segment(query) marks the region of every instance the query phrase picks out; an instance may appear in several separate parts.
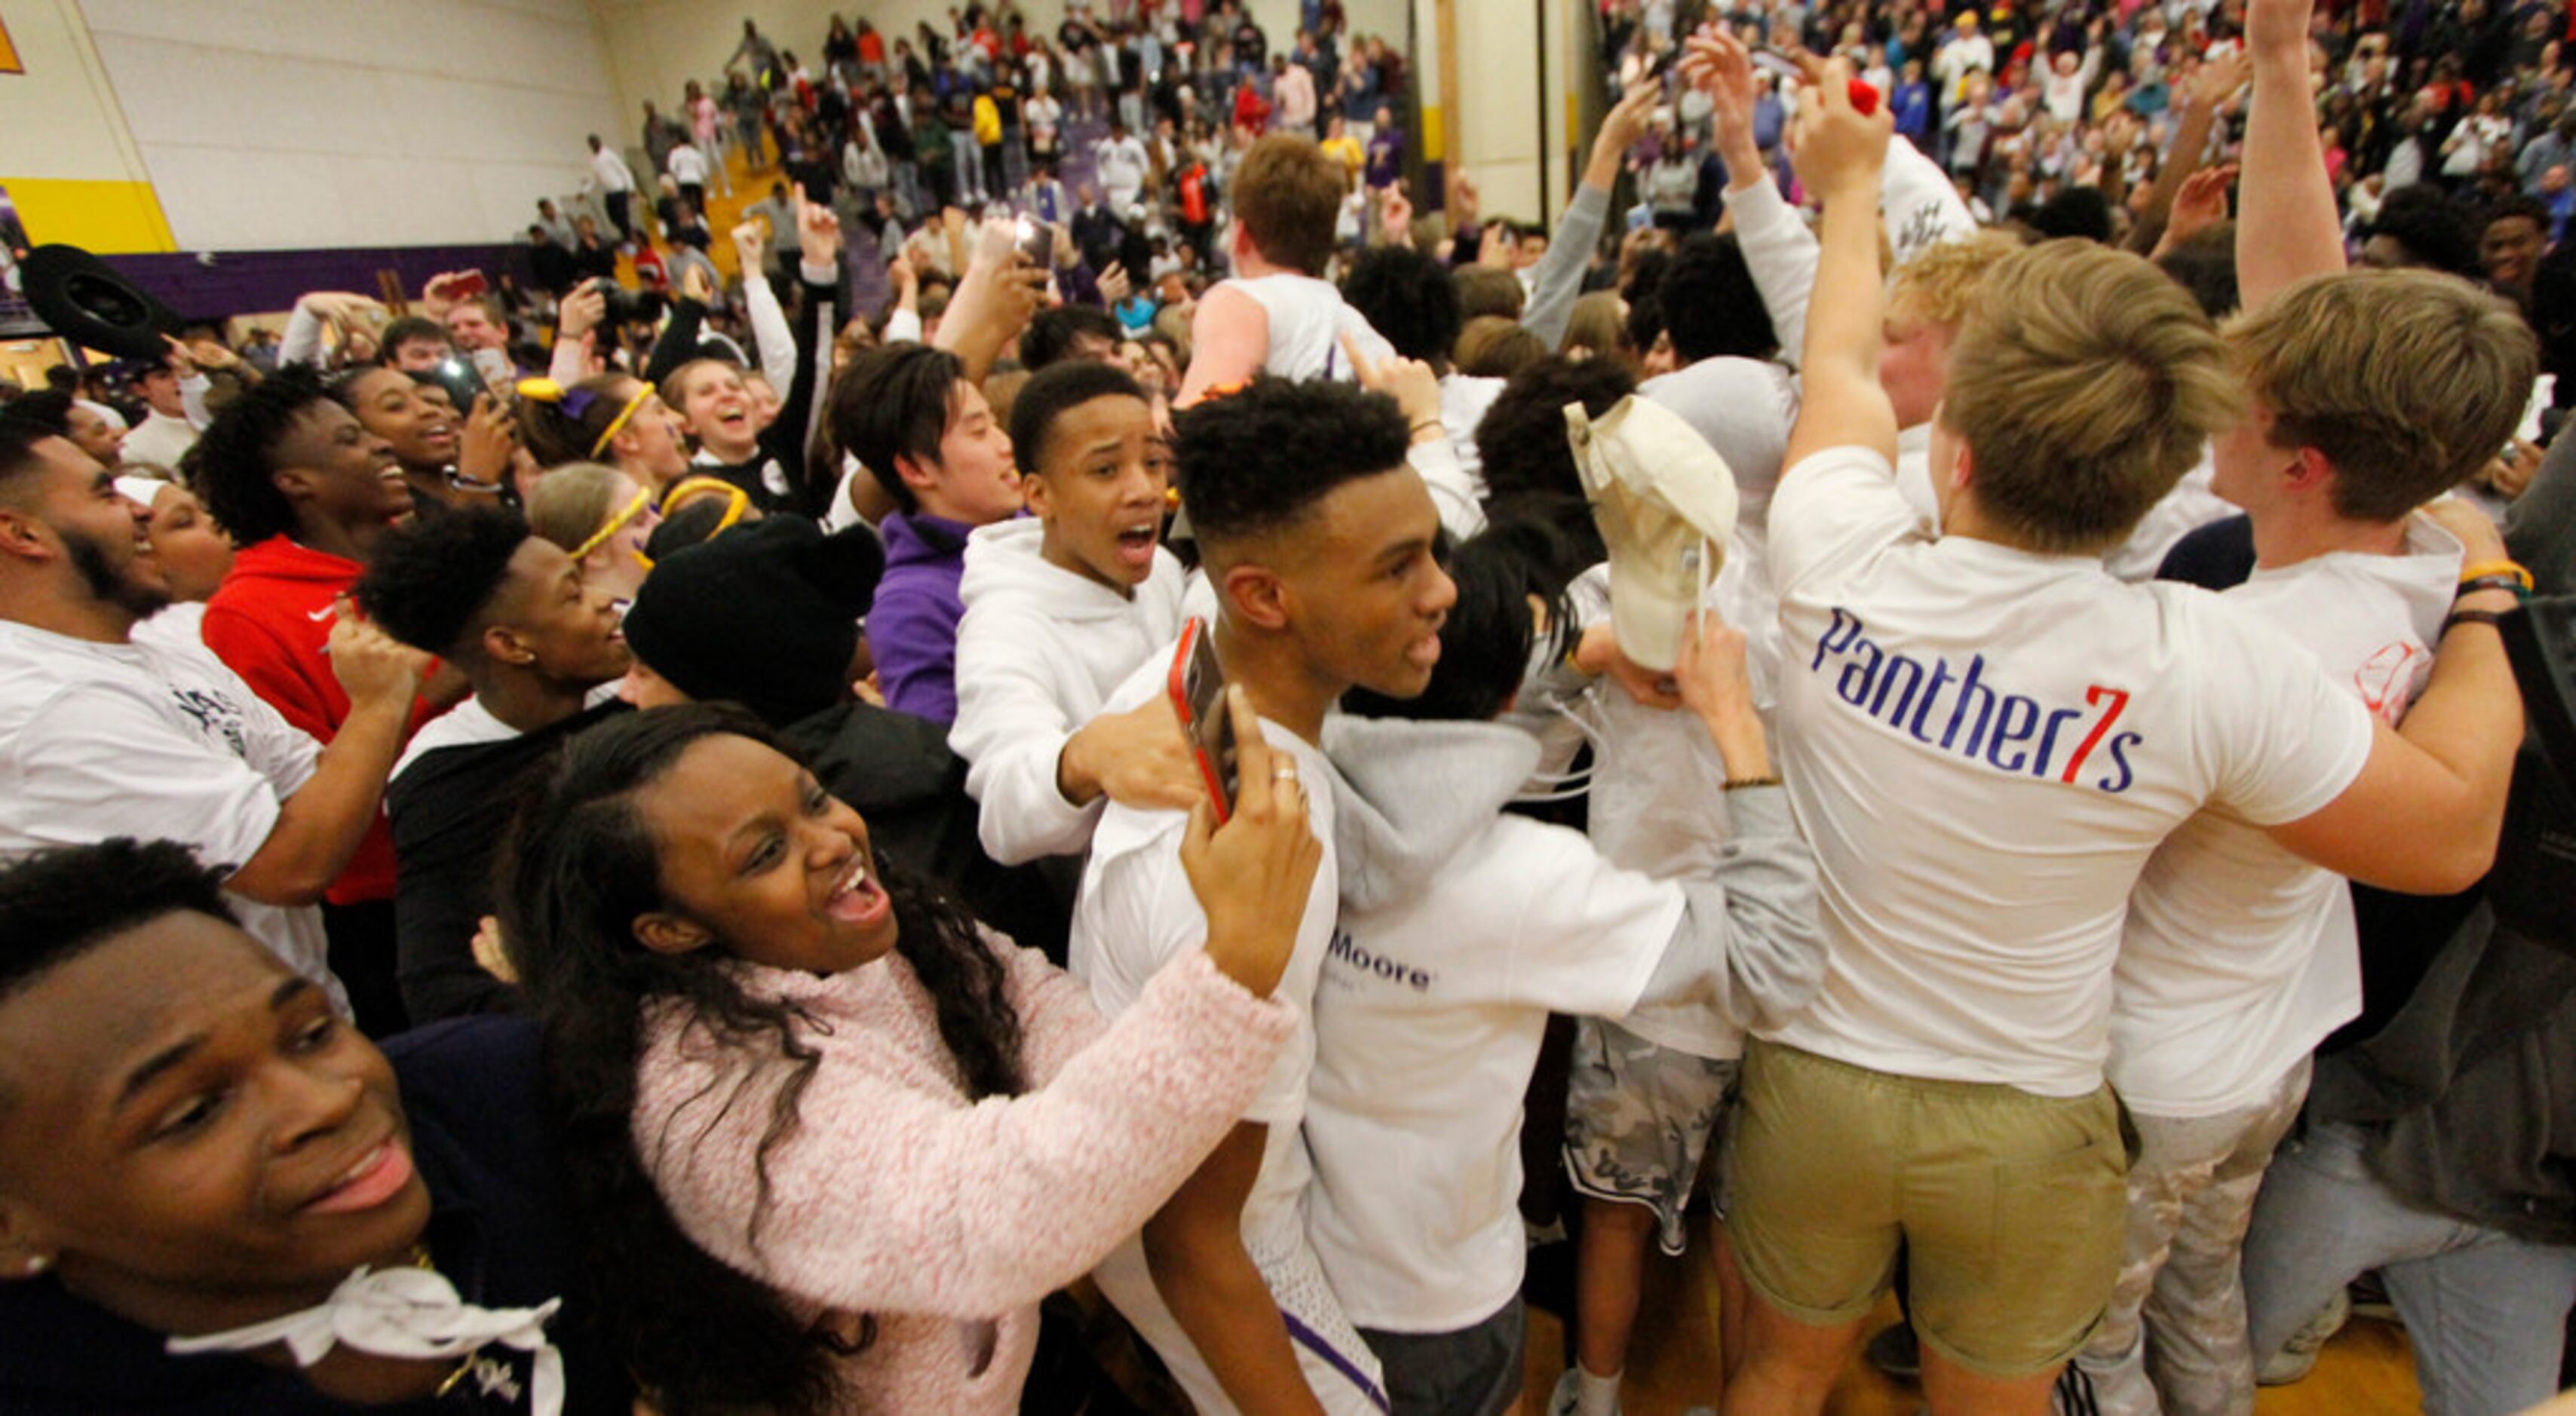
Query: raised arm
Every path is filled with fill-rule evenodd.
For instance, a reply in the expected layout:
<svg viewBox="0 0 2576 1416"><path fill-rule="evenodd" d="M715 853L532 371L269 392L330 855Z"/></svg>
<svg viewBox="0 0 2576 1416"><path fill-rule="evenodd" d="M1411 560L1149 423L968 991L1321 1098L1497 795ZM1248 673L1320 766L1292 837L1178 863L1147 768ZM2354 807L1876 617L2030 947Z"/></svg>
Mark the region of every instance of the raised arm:
<svg viewBox="0 0 2576 1416"><path fill-rule="evenodd" d="M371 298L351 292L309 292L298 298L281 337L278 363L322 365L328 353L322 342L325 325L337 325L345 332L346 325L361 312L383 313L383 305Z"/></svg>
<svg viewBox="0 0 2576 1416"><path fill-rule="evenodd" d="M899 253L887 261L888 281L895 295L894 303L886 313L880 335L881 343L921 342L923 326L919 311L919 278L910 260Z"/></svg>
<svg viewBox="0 0 2576 1416"><path fill-rule="evenodd" d="M1722 199L1733 220L1742 256L1773 325L1786 361L1794 366L1802 354L1807 307L1815 284L1819 251L1816 236L1783 197L1752 138L1753 93L1749 52L1739 39L1721 28L1715 35L1690 37L1681 72L1712 99L1715 141L1730 179Z"/></svg>
<svg viewBox="0 0 2576 1416"><path fill-rule="evenodd" d="M774 385L783 389L795 376L798 365L795 335L765 274L766 238L760 222L747 220L735 226L730 234L737 252L747 318L753 334L759 369Z"/></svg>
<svg viewBox="0 0 2576 1416"><path fill-rule="evenodd" d="M1180 857L1206 912L1205 947L1182 951L1152 977L1133 1006L1031 1091L962 1107L896 1083L863 1060L818 1069L798 1103L805 1124L765 1160L772 1201L754 1244L750 1221L761 1190L751 1179L771 1111L759 1093L782 1081L775 1069L736 1088L740 1063L677 1035L658 1038L643 1067L636 1131L643 1159L682 1228L717 1257L812 1301L853 1309L985 1318L1034 1301L1090 1269L1185 1182L1251 1104L1297 1024L1293 1007L1267 1001L1292 951L1321 857L1296 780L1275 774L1239 689L1235 716L1254 728L1234 815L1219 829L1205 805L1195 811ZM1088 1032L1088 1020L1031 1012L1035 1026Z"/></svg>
<svg viewBox="0 0 2576 1416"><path fill-rule="evenodd" d="M1043 297L1048 272L1030 263L1018 250L1012 221L999 217L986 221L976 239L976 249L935 336L933 345L958 355L970 379L980 383L1013 339L1025 329Z"/></svg>
<svg viewBox="0 0 2576 1416"><path fill-rule="evenodd" d="M1822 198L1824 210L1819 267L1804 336L1802 404L1782 465L1792 467L1814 452L1837 446L1866 446L1894 460L1897 428L1893 409L1878 379L1883 297L1878 255L1878 204L1885 151L1892 133L1892 117L1883 105L1866 117L1854 109L1849 98L1850 65L1839 59L1828 62L1812 103L1801 113L1794 159L1800 182Z"/></svg>
<svg viewBox="0 0 2576 1416"><path fill-rule="evenodd" d="M2180 120L2149 197L2146 210L2141 213L2126 242L2126 249L2140 253L2157 250L2177 199L2189 179L2202 169L2212 129L2221 106L2244 85L2248 60L2242 51L2235 55L2205 64L2193 78L2181 112Z"/></svg>
<svg viewBox="0 0 2576 1416"><path fill-rule="evenodd" d="M682 1228L717 1257L809 1301L856 1309L986 1318L1035 1300L1085 1272L1152 1215L1247 1105L1293 1024L1283 1004L1264 1004L1216 974L1203 955L1183 955L1159 974L1132 1008L1037 1091L961 1109L888 1083L870 1068L826 1067L799 1098L805 1125L766 1159L773 1202L753 1243L751 1166L770 1106L758 1082L735 1097L735 1076L664 1045L645 1058L637 1133L643 1157Z"/></svg>
<svg viewBox="0 0 2576 1416"><path fill-rule="evenodd" d="M837 218L830 208L803 200L800 188L798 199L800 305L790 340L790 377L783 388L780 415L762 435L763 451L783 469L794 469L799 487L797 509L819 517L837 486L837 479L812 477L807 471L807 456L821 420L823 403L820 392L829 371L828 341L839 316L842 289L841 234Z"/></svg>
<svg viewBox="0 0 2576 1416"><path fill-rule="evenodd" d="M549 360L549 378L566 389L589 375L594 332L605 319L605 295L596 279L582 283L558 302L557 329Z"/></svg>
<svg viewBox="0 0 2576 1416"><path fill-rule="evenodd" d="M2241 164L2237 265L2243 308L2251 312L2300 278L2343 271L2345 262L2335 200L2325 168L2308 80L2307 39L2312 0L2250 0L2246 36L2253 67L2253 93Z"/></svg>
<svg viewBox="0 0 2576 1416"><path fill-rule="evenodd" d="M1533 292L1520 322L1553 351L1560 345L1580 291L1582 278L1603 231L1614 185L1625 153L1642 136L1648 116L1661 91L1658 85L1645 85L1623 97L1606 116L1595 137L1581 182L1536 269Z"/></svg>

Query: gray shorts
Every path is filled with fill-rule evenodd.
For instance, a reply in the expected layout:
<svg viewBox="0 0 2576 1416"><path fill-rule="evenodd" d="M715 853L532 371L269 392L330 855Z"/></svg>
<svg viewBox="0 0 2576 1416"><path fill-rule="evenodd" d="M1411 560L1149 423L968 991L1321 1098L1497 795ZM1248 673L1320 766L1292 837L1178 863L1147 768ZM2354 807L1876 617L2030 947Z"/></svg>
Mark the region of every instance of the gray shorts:
<svg viewBox="0 0 2576 1416"><path fill-rule="evenodd" d="M1570 1062L1565 1154L1571 1184L1589 1198L1646 1205L1657 1213L1661 1248L1676 1256L1685 1250L1684 1208L1737 1077L1739 1062L1706 1059L1656 1045L1614 1022L1579 1018Z"/></svg>
<svg viewBox="0 0 2576 1416"><path fill-rule="evenodd" d="M1514 1408L1521 1386L1527 1323L1524 1300L1517 1295L1495 1314L1465 1329L1441 1334L1394 1333L1361 1328L1361 1335L1379 1359L1393 1416L1503 1416Z"/></svg>

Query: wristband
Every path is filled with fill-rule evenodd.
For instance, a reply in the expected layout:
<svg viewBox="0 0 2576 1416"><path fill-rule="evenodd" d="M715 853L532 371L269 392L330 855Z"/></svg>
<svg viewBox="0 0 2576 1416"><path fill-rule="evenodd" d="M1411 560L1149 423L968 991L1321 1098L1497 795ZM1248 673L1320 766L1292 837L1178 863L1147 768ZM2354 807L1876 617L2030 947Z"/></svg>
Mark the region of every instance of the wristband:
<svg viewBox="0 0 2576 1416"><path fill-rule="evenodd" d="M1783 785L1782 778L1775 774L1757 777L1725 780L1722 784L1722 792L1733 792L1737 790L1764 787L1777 787Z"/></svg>
<svg viewBox="0 0 2576 1416"><path fill-rule="evenodd" d="M2531 590L2529 578L2496 573L2465 578L2460 582L2455 593L2455 598L2487 590L2509 591L2519 599L2527 599Z"/></svg>
<svg viewBox="0 0 2576 1416"><path fill-rule="evenodd" d="M2501 620L2514 611L2470 610L2454 610L2443 622L2441 633L2445 637L2454 626L2464 623L2483 624L2492 627L2498 627Z"/></svg>
<svg viewBox="0 0 2576 1416"><path fill-rule="evenodd" d="M2530 593L2534 583L2530 572L2524 567L2508 558L2464 566L2460 574L2463 587L2473 581L2491 577L2507 577L2514 581L2524 595Z"/></svg>

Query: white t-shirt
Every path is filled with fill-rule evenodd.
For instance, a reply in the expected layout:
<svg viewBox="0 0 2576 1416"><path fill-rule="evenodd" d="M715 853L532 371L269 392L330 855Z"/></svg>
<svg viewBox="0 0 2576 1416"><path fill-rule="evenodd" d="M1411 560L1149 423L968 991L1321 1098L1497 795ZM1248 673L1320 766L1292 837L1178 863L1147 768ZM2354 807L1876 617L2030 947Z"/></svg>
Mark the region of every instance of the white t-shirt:
<svg viewBox="0 0 2576 1416"><path fill-rule="evenodd" d="M1779 750L1783 774L1819 864L1829 970L1811 1010L1765 1037L1866 1068L1927 1078L2010 1084L2047 1097L2085 1095L2101 1084L2114 961L2129 892L2153 848L2205 803L2223 806L2257 827L2297 820L2327 805L2359 775L2372 745L2371 717L2282 635L2189 586L2123 586L2090 557L2042 555L1960 536L1927 540L1877 452L1851 447L1821 451L1784 475L1772 506L1769 555L1783 618Z"/></svg>
<svg viewBox="0 0 2576 1416"><path fill-rule="evenodd" d="M1454 370L1440 377L1441 403L1440 417L1445 431L1458 451L1461 468L1472 477L1476 494L1481 502L1486 490L1481 471L1481 454L1475 443L1475 430L1507 384L1505 379L1461 374Z"/></svg>
<svg viewBox="0 0 2576 1416"><path fill-rule="evenodd" d="M1506 814L1456 852L1419 895L1389 909L1345 912L1325 959L1314 1003L1317 1050L1305 1133L1316 1173L1309 1230L1327 1275L1353 1323L1386 1332L1439 1333L1463 1329L1499 1311L1520 1288L1527 1243L1517 1206L1523 1178L1518 1136L1523 1098L1550 1012L1619 1018L1630 1011L1671 940L1685 907L1681 886L1610 866L1581 834Z"/></svg>
<svg viewBox="0 0 2576 1416"><path fill-rule="evenodd" d="M206 606L202 601L174 603L134 625L129 637L132 643L156 646L185 653L207 652L202 639L202 627Z"/></svg>
<svg viewBox="0 0 2576 1416"><path fill-rule="evenodd" d="M184 419L149 410L141 423L129 432L118 450L123 461L176 470L181 459L199 438L198 430Z"/></svg>
<svg viewBox="0 0 2576 1416"><path fill-rule="evenodd" d="M2362 980L2348 887L2342 877L2306 862L2226 813L2209 810L2184 823L2151 857L2132 894L2115 977L2108 1074L2126 1104L2145 1115L2206 1117L2256 1104L2331 1031L2361 1012ZM2295 639L2339 687L2393 727L2423 688L2462 563L2461 543L2428 521L2416 518L2401 555L2336 553L2255 575L2221 599Z"/></svg>
<svg viewBox="0 0 2576 1416"><path fill-rule="evenodd" d="M1292 757L1307 788L1311 827L1325 847L1291 959L1273 996L1299 1009L1301 1021L1243 1120L1268 1127L1263 1159L1241 1214L1243 1244L1287 1318L1301 1366L1326 1411L1361 1416L1378 1411L1379 1366L1342 1313L1307 1240L1305 1206L1312 1169L1301 1131L1316 1043L1311 1008L1320 970L1334 933L1339 887L1333 852L1331 765L1321 752L1278 727L1265 723L1266 740ZM1092 838L1071 928L1069 971L1087 985L1102 1016L1113 1019L1135 1003L1147 982L1174 956L1205 943L1206 919L1178 859L1185 813L1136 810L1113 802L1104 811ZM1155 1349L1201 1413L1232 1411L1220 1384L1162 1300L1145 1261L1140 1238L1130 1238L1093 1273L1103 1293ZM1166 645L1112 694L1103 712L1125 711L1162 688L1172 650Z"/></svg>
<svg viewBox="0 0 2576 1416"><path fill-rule="evenodd" d="M207 867L237 867L255 856L276 825L283 803L313 775L321 750L313 739L286 721L209 651L172 641L99 644L0 620L0 856L14 858L50 847L93 843L117 836L180 841ZM347 999L328 969L326 943L318 907L282 908L235 895L229 900L245 928L299 973L322 985L345 1016Z"/></svg>
<svg viewBox="0 0 2576 1416"><path fill-rule="evenodd" d="M2238 509L2211 490L2215 473L2214 452L2206 446L2196 463L2146 513L2125 540L2102 557L2105 569L2116 579L2134 583L2153 579L2167 555L2182 538L2199 527L2237 514ZM1929 469L1929 423L1899 432L1897 467L1898 488L1924 527L1938 531L1938 504Z"/></svg>
<svg viewBox="0 0 2576 1416"><path fill-rule="evenodd" d="M608 193L626 193L634 190L634 180L631 171L614 150L603 146L592 157L593 180L601 191Z"/></svg>
<svg viewBox="0 0 2576 1416"><path fill-rule="evenodd" d="M1253 298L1266 311L1268 345L1263 371L1282 378L1305 379L1321 376L1349 382L1356 377L1338 343L1344 333L1373 361L1391 358L1394 350L1359 311L1349 306L1330 282L1299 274L1281 272L1259 277L1230 279L1219 286Z"/></svg>
<svg viewBox="0 0 2576 1416"><path fill-rule="evenodd" d="M1104 138L1094 144L1094 153L1097 175L1117 214L1123 218L1127 207L1134 203L1149 173L1150 159L1142 143L1131 134L1124 138Z"/></svg>
<svg viewBox="0 0 2576 1416"><path fill-rule="evenodd" d="M495 744L522 737L522 731L498 719L477 694L428 722L411 736L387 780L397 780L426 754L447 748ZM622 684L617 680L594 687L584 695L583 712L597 707L617 697Z"/></svg>
<svg viewBox="0 0 2576 1416"><path fill-rule="evenodd" d="M2104 557L2105 567L2116 579L2133 582L2154 578L2164 558L2184 536L2206 524L2238 514L2238 509L2212 491L2215 472L2214 451L2205 448L2197 462L2144 516L2124 543Z"/></svg>

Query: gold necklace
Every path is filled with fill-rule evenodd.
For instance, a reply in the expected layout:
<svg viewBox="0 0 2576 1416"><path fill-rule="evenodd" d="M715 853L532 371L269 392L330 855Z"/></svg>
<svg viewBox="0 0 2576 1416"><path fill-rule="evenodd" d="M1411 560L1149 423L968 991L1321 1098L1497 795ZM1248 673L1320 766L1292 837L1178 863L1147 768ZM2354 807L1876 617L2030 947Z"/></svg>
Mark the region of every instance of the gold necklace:
<svg viewBox="0 0 2576 1416"><path fill-rule="evenodd" d="M440 1383L433 1393L433 1400L444 1400L472 1370L479 1348L462 1355L454 1369ZM420 1270L435 1273L436 1269L426 1241L416 1241L411 1247L409 1258L411 1265Z"/></svg>

